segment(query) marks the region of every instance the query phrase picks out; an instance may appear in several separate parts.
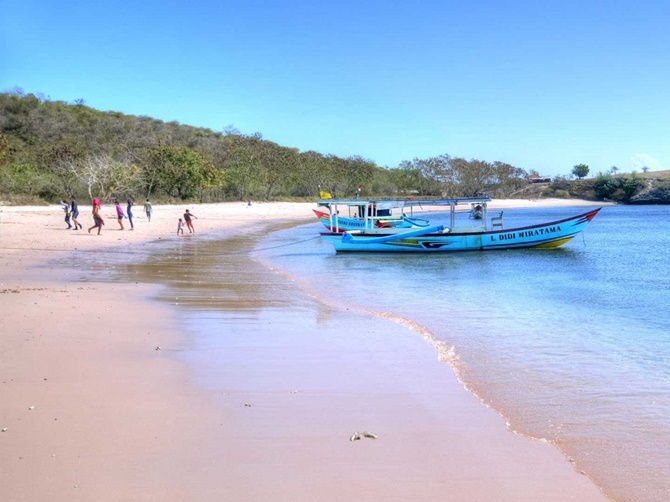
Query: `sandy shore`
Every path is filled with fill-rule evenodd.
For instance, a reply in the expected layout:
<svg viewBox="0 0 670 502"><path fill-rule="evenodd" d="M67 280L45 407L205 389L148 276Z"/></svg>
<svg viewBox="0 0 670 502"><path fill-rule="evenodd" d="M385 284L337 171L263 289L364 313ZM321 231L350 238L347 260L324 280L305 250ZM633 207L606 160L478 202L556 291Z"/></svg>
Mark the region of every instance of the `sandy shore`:
<svg viewBox="0 0 670 502"><path fill-rule="evenodd" d="M176 239L176 225L184 206L156 206L150 223L139 208L135 209L135 231L119 231L110 205L102 211L107 223L99 237L85 231L92 224L88 205L81 208L83 231L66 230L60 207L4 207L0 218L0 428L0 499L13 501L222 500L284 500L288 501L339 500L482 500L604 500L598 489L552 446L507 432L504 420L462 388L447 365L437 361L435 353L418 335L390 322L335 312L331 321L317 325L297 320L306 337L280 336L281 343L264 346L262 329L248 329L245 346L231 344L220 362L227 370L220 376L236 398L223 399L192 380L188 366L171 355L170 348L182 346L189 335L179 328L173 308L152 300L157 287L134 283L78 282L77 262L104 260L104 252L115 248L148 250L155 240ZM278 219L310 222L312 203L194 205L196 236L222 230L235 236L235 228L257 221ZM488 206L495 209L541 205L593 205L577 201L495 201ZM371 424L379 439L350 442L350 434ZM373 338L381 332L394 342L381 352ZM44 266L57 257L59 265Z"/></svg>

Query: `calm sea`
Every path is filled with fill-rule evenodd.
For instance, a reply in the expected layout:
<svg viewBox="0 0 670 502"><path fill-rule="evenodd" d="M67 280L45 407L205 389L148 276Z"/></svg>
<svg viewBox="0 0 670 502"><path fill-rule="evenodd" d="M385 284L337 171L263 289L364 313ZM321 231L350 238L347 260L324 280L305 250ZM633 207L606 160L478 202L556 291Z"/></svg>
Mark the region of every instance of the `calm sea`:
<svg viewBox="0 0 670 502"><path fill-rule="evenodd" d="M434 255L360 254L336 255L330 245L315 237L321 229L318 222L273 231L261 241L250 235L224 245L215 240L185 239L168 245L147 264L117 267L119 273L168 285L163 296L171 302L198 307L184 310L185 325L196 326L195 335L215 344L217 322L202 322L225 314L243 325L246 317L260 314L246 311L249 298L261 300L272 309L282 309L288 289L305 291L305 300L291 300L293 312L316 308L313 303L337 304L414 327L417 335L436 347L436 356L450 364L463 384L507 419L510 430L555 444L615 500L670 501L670 206L605 206L584 233L560 249L548 250L522 250ZM585 212L588 208L544 208L505 211L505 227L549 221ZM250 258L273 269L247 265ZM230 272L241 265L249 273Z"/></svg>

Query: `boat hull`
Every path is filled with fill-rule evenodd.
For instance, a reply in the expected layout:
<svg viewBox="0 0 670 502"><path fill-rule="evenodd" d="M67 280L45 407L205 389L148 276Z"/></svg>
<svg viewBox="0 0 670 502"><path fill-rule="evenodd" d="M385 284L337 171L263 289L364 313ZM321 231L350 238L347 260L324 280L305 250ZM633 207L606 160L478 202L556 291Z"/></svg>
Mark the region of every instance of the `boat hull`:
<svg viewBox="0 0 670 502"><path fill-rule="evenodd" d="M428 253L500 250L524 248L554 248L563 245L580 233L597 214L601 207L580 215L548 223L512 229L462 233L425 233L421 235L412 235L387 241L379 240L379 233L370 235L358 234L322 234L323 238L332 243L337 252L415 252Z"/></svg>

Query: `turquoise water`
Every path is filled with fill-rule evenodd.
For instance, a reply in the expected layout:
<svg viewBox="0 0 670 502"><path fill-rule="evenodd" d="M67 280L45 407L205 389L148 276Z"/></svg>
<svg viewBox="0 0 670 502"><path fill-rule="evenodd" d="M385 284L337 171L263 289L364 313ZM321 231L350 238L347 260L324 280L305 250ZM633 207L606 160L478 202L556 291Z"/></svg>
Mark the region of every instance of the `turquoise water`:
<svg viewBox="0 0 670 502"><path fill-rule="evenodd" d="M373 254L335 255L331 246L317 239L303 242L320 229L317 223L275 232L257 248L286 245L257 252L254 256L290 277L306 291L326 302L337 302L419 328L418 332L436 347L436 356L451 364L464 385L507 418L511 430L556 444L576 464L617 500L670 500L670 260L670 206L613 206L604 208L582 235L556 250L524 250L417 256ZM509 227L558 219L587 211L581 208L549 208L506 211L505 226Z"/></svg>
<svg viewBox="0 0 670 502"><path fill-rule="evenodd" d="M338 316L362 313L393 320L414 330L417 337L435 348L435 357L451 365L461 382L487 404L505 416L511 430L554 444L613 499L631 501L670 501L670 263L670 206L613 206L604 208L583 233L562 248L550 250L521 250L434 255L337 254L317 236L322 227L318 222L276 230L263 238L258 228L223 242L200 234L197 239L179 239L149 246L151 259L139 253L130 265L127 256L108 254L92 265L97 281L104 270L124 280L141 280L164 285L162 298L180 308L179 319L190 333L179 350L181 358L192 364L196 381L216 389L224 367L217 341L224 324L229 335L244 337L252 330L275 322L289 323L330 314L323 304L343 306ZM588 208L542 208L505 211L505 227L544 222L586 212ZM251 258L265 266L253 266Z"/></svg>

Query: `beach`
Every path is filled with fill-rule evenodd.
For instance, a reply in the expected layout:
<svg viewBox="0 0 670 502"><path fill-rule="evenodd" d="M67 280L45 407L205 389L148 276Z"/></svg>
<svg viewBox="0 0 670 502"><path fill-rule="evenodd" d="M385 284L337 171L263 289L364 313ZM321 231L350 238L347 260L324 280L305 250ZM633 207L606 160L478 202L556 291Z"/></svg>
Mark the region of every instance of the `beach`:
<svg viewBox="0 0 670 502"><path fill-rule="evenodd" d="M331 311L319 325L289 312L272 328L277 335L272 344L265 343L263 326L269 321L261 318L236 324L245 341L230 344L221 359L224 396L193 379L189 367L172 352L190 343L168 303L156 301L159 286L136 282L84 281L78 269L93 261L105 265L105 253L120 252L144 261L156 242L221 234L222 239L252 231L257 223L313 221L312 203L236 203L192 205L196 235L176 236L177 222L186 206L155 206L151 222L135 207L135 230L118 230L112 205L102 207L106 223L100 236L89 233L90 206L81 206L83 230L66 230L61 207L2 207L0 226L0 450L0 497L11 501L142 500L292 500L482 500L605 500L597 486L553 446L509 431L503 418L462 387L449 365L439 361L434 349L408 327L354 313ZM489 210L546 205L592 205L583 201L556 199L537 201L492 201ZM373 339L385 333L385 350L377 350ZM351 440L357 431L377 436Z"/></svg>

